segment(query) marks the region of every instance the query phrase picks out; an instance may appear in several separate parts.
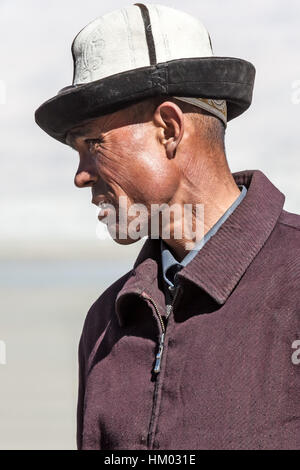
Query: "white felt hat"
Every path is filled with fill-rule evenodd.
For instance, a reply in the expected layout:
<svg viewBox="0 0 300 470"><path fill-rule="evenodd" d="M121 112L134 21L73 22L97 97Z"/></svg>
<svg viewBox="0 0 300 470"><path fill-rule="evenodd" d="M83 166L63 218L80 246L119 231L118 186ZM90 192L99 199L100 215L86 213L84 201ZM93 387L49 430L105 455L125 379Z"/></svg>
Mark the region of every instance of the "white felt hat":
<svg viewBox="0 0 300 470"><path fill-rule="evenodd" d="M131 103L154 96L196 97L217 100L225 100L227 104L227 119L230 120L245 111L251 103L255 72L254 66L245 60L228 57L217 57L213 55L210 37L202 22L190 15L166 6L151 4L135 4L107 14L93 21L80 31L73 41L72 52L74 63L73 83L63 89L55 96L40 106L35 115L37 124L53 137L65 143L65 138L68 131L82 122L114 111Z"/></svg>

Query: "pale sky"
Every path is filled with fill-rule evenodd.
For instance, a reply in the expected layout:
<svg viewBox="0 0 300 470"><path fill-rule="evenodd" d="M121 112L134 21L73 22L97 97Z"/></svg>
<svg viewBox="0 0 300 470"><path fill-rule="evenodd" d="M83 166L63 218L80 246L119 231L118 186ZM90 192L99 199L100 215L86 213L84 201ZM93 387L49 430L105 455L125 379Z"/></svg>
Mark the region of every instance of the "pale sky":
<svg viewBox="0 0 300 470"><path fill-rule="evenodd" d="M70 0L0 0L0 82L6 86L6 104L0 104L1 137L0 141L1 171L0 201L1 219L0 239L3 247L7 239L20 241L29 240L96 240L97 209L90 203L90 190L77 190L72 184L78 158L74 151L50 138L34 123L34 111L43 102L56 94L58 90L70 84L72 79L72 62L70 49L73 38L87 23L109 11L128 5L128 1ZM210 32L215 55L239 57L250 61L255 65L257 72L252 106L243 116L230 122L227 129L227 154L232 172L247 169L261 169L286 196L286 209L295 212L300 212L300 193L299 189L300 167L300 134L299 130L300 104L293 103L293 84L300 80L300 2L296 0L272 0L242 2L237 0L168 1L160 0L161 4L172 6L198 16Z"/></svg>

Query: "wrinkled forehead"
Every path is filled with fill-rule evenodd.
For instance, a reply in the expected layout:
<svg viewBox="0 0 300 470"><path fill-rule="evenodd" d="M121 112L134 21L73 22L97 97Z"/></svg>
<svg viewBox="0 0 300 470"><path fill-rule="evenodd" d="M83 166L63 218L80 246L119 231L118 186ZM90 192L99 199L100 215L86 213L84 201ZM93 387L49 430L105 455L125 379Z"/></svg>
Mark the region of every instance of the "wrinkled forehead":
<svg viewBox="0 0 300 470"><path fill-rule="evenodd" d="M82 137L91 132L92 132L92 127L90 126L85 126L87 125L83 126L82 126L74 128L69 131L68 132L66 136L66 143L72 147L77 138Z"/></svg>
<svg viewBox="0 0 300 470"><path fill-rule="evenodd" d="M72 128L67 132L65 140L68 146L74 147L74 143L76 139L91 134L96 131L101 134L112 130L116 130L124 127L143 122L143 112L140 110L135 111L135 107L138 103L131 103L129 106L127 105L116 111L93 118L83 122L75 127Z"/></svg>
<svg viewBox="0 0 300 470"><path fill-rule="evenodd" d="M85 121L75 127L70 129L67 133L66 135L66 139L65 139L67 144L72 147L77 138L83 137L90 134L91 133L98 127L99 127L100 121L99 123L99 118L96 118L91 120Z"/></svg>

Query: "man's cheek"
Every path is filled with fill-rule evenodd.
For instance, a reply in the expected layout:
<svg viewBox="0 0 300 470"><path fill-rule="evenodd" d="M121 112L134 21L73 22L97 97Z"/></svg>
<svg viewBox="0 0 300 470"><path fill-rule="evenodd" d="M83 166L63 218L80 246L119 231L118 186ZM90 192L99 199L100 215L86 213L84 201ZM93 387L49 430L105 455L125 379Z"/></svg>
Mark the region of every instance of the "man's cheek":
<svg viewBox="0 0 300 470"><path fill-rule="evenodd" d="M101 178L107 182L115 180L119 173L117 165L109 159L100 158L97 162L97 170L98 174Z"/></svg>

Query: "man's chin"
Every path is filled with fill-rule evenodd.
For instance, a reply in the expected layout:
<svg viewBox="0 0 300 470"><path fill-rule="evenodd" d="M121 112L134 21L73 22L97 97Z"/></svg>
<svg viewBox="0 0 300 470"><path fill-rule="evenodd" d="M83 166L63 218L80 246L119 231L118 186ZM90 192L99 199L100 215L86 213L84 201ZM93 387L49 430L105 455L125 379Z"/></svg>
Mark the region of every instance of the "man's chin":
<svg viewBox="0 0 300 470"><path fill-rule="evenodd" d="M117 233L114 231L110 231L108 226L108 230L110 234L110 235L114 241L115 242L120 245L130 245L135 243L139 241L143 238L142 236L138 238L130 238L128 234L122 233L124 234Z"/></svg>
<svg viewBox="0 0 300 470"><path fill-rule="evenodd" d="M135 243L139 241L140 239L137 240L128 238L127 239L117 238L113 238L113 239L117 244L122 245L130 245Z"/></svg>

